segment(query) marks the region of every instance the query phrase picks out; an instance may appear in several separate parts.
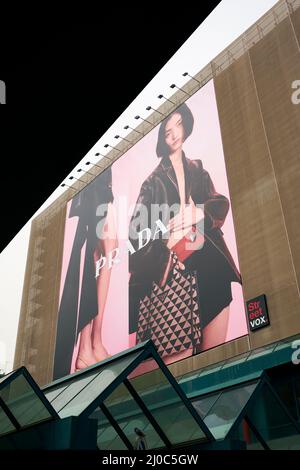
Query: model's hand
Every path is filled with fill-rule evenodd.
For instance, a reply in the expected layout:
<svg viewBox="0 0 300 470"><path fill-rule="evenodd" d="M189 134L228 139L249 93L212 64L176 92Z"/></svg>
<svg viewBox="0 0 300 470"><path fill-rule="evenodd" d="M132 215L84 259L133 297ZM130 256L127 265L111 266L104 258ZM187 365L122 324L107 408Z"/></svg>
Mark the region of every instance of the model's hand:
<svg viewBox="0 0 300 470"><path fill-rule="evenodd" d="M193 225L196 224L204 218L204 213L202 207L199 207L203 205L195 205L194 201L192 199L190 195L189 201L189 205L192 219L192 223Z"/></svg>
<svg viewBox="0 0 300 470"><path fill-rule="evenodd" d="M193 225L197 224L204 216L203 211L200 207L196 206L190 197L189 204L182 206L179 212L175 217L171 219L167 227L169 231L170 235L167 244L168 248L170 249L190 231Z"/></svg>

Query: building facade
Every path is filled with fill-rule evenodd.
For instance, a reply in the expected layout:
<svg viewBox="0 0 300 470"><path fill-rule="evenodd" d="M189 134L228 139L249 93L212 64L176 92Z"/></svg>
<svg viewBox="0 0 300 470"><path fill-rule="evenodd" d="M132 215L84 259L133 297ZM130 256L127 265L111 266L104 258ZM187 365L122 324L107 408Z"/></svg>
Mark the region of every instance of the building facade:
<svg viewBox="0 0 300 470"><path fill-rule="evenodd" d="M300 386L296 355L297 337L300 333L300 224L300 107L295 96L300 75L300 0L281 0L255 24L193 78L170 98L176 103L165 102L158 110L165 115L170 114L187 99L186 93L192 96L213 80L226 168L242 283L245 302L265 294L270 325L252 331L248 320L248 333L219 345L169 365L169 369L178 380L186 383L186 394L196 398L200 389L191 381L203 370L221 364L229 364L242 358L250 358L253 353L267 357L266 351L276 350L276 345L287 344L285 359L273 355L267 366L259 365L262 369L289 363L289 371L278 376L288 378L291 388L283 392L283 398L293 394L294 417L299 420ZM94 178L90 174L86 174L32 222L14 366L16 368L24 365L40 386L53 381L54 360L60 296L65 226L67 203ZM97 176L130 149L130 144L124 141L117 146L119 151L113 150L89 171ZM153 124L144 122L136 129L145 135L160 123L162 115L154 112L149 119ZM142 136L132 130L129 140L135 144ZM202 381L201 386L209 391L216 390L216 385ZM240 370L235 368L235 381L241 382ZM291 368L293 353L296 358ZM186 376L191 378L188 386Z"/></svg>

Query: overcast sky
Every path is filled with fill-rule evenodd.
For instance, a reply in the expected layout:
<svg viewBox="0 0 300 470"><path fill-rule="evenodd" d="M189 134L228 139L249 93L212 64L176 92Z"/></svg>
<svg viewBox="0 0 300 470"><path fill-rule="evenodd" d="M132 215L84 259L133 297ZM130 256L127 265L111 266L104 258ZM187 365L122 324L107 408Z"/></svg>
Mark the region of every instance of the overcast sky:
<svg viewBox="0 0 300 470"><path fill-rule="evenodd" d="M138 114L145 116L145 107L150 104L154 108L162 103L157 99L158 93L163 93L165 97L174 93L169 87L173 81L179 86L186 82L181 73L188 71L190 75L195 75L266 12L276 4L278 0L222 0L218 6L198 28L143 90L125 111L120 110L120 116L104 135L99 136L99 140L82 159L88 158L90 161L94 161L94 154L96 149L102 147L107 141L113 145L115 135L121 133L125 124L135 127L136 123L134 116ZM0 255L0 368L8 372L12 369L19 316L30 229L30 221L29 221ZM64 191L60 186L48 199L34 216L44 209L51 203ZM76 167L80 168L80 161Z"/></svg>

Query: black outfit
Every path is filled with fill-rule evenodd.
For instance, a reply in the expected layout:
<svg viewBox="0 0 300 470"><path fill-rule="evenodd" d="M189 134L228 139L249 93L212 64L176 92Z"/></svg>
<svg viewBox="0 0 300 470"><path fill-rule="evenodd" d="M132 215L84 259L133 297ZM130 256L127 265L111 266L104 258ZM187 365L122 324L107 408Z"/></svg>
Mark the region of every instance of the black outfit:
<svg viewBox="0 0 300 470"><path fill-rule="evenodd" d="M94 251L98 244L107 213L107 204L113 201L111 167L99 175L84 189L73 198L70 210L69 217L77 216L79 218L63 290L58 316L55 357L54 362L54 380L70 373L73 350L77 340L79 332L98 314L97 288L95 274ZM86 247L80 297L79 296L80 266L81 250L86 241ZM96 214L97 208L101 205L101 213Z"/></svg>
<svg viewBox="0 0 300 470"><path fill-rule="evenodd" d="M212 182L209 174L203 167L201 160L188 160L183 152L183 162L185 181L185 202L188 203L190 195L195 204L204 204L204 227L205 241L203 247L192 254L185 262L186 269L196 270L199 289L200 307L200 321L203 329L222 309L229 305L232 299L231 288L231 281L241 282L240 275L224 240L221 228L224 222L229 209L229 202L226 197L217 193ZM151 289L153 281L159 282L165 271L169 258L170 251L167 246L167 241L160 236L129 256L129 269L131 274L129 286L130 311L129 316L129 333L136 332L138 318L139 302ZM179 189L175 172L170 159L165 157L142 185L130 226L130 240L136 250L138 245L134 235L147 227L154 231L155 220L151 220L151 204L165 204L169 207L175 204L180 205ZM137 224L135 220L139 215L139 203L147 207L149 216ZM166 226L169 221L162 212L159 217Z"/></svg>

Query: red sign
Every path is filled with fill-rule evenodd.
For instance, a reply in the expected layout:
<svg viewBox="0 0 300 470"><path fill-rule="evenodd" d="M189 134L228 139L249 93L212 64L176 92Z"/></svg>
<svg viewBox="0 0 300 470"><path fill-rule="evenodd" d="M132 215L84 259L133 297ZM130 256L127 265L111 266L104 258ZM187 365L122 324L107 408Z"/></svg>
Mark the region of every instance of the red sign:
<svg viewBox="0 0 300 470"><path fill-rule="evenodd" d="M249 325L250 327L250 331L253 331L269 325L270 323L267 307L266 298L264 294L263 294L246 302L247 313Z"/></svg>

